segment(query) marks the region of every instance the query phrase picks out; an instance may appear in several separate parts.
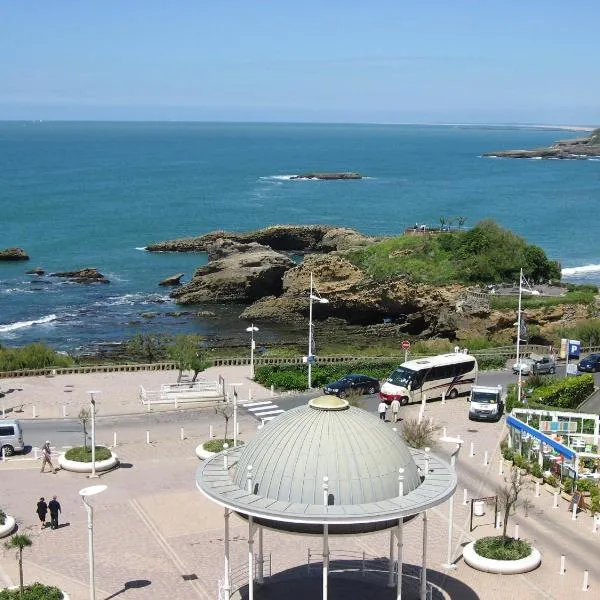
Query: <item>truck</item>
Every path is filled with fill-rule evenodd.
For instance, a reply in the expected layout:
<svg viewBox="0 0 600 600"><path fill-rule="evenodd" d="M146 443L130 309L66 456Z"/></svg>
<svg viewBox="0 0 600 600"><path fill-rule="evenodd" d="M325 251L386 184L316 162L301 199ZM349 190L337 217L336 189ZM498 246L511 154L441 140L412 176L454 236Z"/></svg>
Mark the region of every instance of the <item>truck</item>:
<svg viewBox="0 0 600 600"><path fill-rule="evenodd" d="M500 419L503 413L504 407L503 390L501 385L493 387L474 385L472 387L469 399L469 420L492 420L496 421Z"/></svg>

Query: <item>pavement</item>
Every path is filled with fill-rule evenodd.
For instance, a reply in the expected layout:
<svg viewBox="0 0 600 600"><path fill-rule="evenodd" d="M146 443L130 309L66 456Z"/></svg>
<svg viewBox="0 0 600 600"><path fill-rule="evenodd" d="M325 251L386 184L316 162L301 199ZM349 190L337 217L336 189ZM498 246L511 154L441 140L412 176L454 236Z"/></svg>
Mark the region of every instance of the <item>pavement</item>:
<svg viewBox="0 0 600 600"><path fill-rule="evenodd" d="M224 422L212 408L173 411L181 418L189 417L182 441L177 427L158 428L148 444L142 436L120 437L115 449L121 460L121 468L102 475L98 481L109 486L105 492L92 498L97 600L190 599L217 598L217 583L223 572L223 511L195 489L196 445L207 439L211 424L216 435L223 435ZM554 509L552 491L542 488L537 498L533 487L526 492L528 503L509 519L509 534L518 523L521 537L530 540L544 558L538 570L522 575L502 576L475 571L462 562L461 551L464 543L495 532L493 509L487 505L484 517L476 517L470 532L470 504L463 504L463 489L469 499L491 496L506 474L500 475L499 443L504 435L504 424L469 422L467 400L460 398L453 401L428 403L425 415L452 436L460 435L465 442L457 460L458 488L454 500L454 529L451 557L457 568L451 571L441 567L447 560L448 503L429 511L428 578L435 586L434 598L495 600L512 596L524 599L596 597L600 592L600 569L596 560L600 549L600 533L592 533L593 523L590 513L581 511L573 522L566 498ZM40 462L27 457L16 457L0 463L0 506L17 520L19 530L32 536L33 546L24 551L24 575L27 582L38 580L66 589L74 600L89 599L87 514L77 491L93 483L83 475L67 472L40 474ZM153 390L163 383L174 383L175 372L137 372L19 379L9 383L2 379L2 388L22 389L6 395L6 407L21 408L13 397L24 401L22 420L32 414L32 406L37 404L37 421L47 415L55 419L67 403L69 415L89 403L88 390L100 390L97 400L100 415L116 414L115 423L134 421L146 410L137 397L140 383ZM255 598L297 598L320 597L320 539L264 531L267 581L263 589L255 589ZM331 559L353 556L375 561L388 555L389 533L331 539ZM236 597L247 598L247 524L233 516L230 532L232 574L241 587ZM341 583L331 586L329 598L395 598L394 590L385 589L385 578L364 578L355 585ZM250 381L244 367L220 367L213 372L238 386L240 401L246 400L250 389L253 401L270 398L270 392ZM422 551L421 518L416 518L405 527L404 547L405 572L417 573ZM56 495L63 506L59 530L41 529L34 509L40 496ZM18 565L12 552L2 549L0 553L0 585L18 583ZM240 437L247 441L257 434L258 420L248 411L240 411ZM417 416L419 405L403 407L401 417ZM446 457L452 449L440 443L434 451ZM566 556L566 573L559 575L561 553ZM582 590L584 569L589 571L589 589ZM310 550L313 576L308 576L307 559ZM282 409L288 408L284 397L276 400ZM414 597L414 589L407 588L404 598ZM147 418L158 419L165 408ZM400 429L402 423L381 425Z"/></svg>

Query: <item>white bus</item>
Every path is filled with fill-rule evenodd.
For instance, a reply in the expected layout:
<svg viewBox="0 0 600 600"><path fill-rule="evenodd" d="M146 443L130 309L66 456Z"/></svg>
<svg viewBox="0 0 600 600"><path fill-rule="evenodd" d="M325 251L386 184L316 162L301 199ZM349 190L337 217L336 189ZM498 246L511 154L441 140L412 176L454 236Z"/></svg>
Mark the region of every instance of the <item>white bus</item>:
<svg viewBox="0 0 600 600"><path fill-rule="evenodd" d="M478 368L477 362L473 356L463 353L451 353L407 361L393 371L382 386L380 392L380 397L388 403L397 398L403 406L409 402L422 401L424 393L427 399L440 398L444 393L446 398L452 399L461 394L470 392L472 385L476 383Z"/></svg>

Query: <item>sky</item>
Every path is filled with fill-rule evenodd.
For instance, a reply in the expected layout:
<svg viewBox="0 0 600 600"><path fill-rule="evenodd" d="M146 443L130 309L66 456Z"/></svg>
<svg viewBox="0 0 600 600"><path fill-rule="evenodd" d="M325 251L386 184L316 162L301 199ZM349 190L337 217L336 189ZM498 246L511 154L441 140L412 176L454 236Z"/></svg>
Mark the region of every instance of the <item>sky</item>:
<svg viewBox="0 0 600 600"><path fill-rule="evenodd" d="M458 123L506 123L600 125L600 79L598 75L600 0L337 0L101 0L0 0L0 120L22 119L343 122Z"/></svg>

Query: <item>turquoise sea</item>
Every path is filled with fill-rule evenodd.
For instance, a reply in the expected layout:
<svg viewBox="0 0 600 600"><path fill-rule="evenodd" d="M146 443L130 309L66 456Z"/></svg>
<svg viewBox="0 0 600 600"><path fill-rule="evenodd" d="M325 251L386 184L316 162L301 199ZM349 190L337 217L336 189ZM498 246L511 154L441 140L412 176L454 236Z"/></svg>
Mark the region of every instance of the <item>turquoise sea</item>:
<svg viewBox="0 0 600 600"><path fill-rule="evenodd" d="M481 158L485 151L539 146L578 135L571 132L513 127L384 125L6 122L0 124L0 247L20 246L32 257L28 263L0 263L0 344L19 345L42 339L57 348L67 350L95 348L133 336L136 332L193 332L226 338L238 334L246 326L235 318L238 306L220 306L217 319L201 319L190 313L177 317L167 314L179 310L194 311L211 307L177 308L157 282L174 273L183 272L187 281L205 256L147 253L142 248L152 242L201 234L215 229L246 230L278 223L324 223L353 227L369 234L396 234L415 222L439 225L440 216L466 216L468 226L489 217L544 248L550 257L560 260L567 280L600 282L600 221L597 216L600 161L518 160ZM54 278L27 276L25 270L38 266L49 272L96 267L112 281L109 285L89 286L66 283ZM358 181L296 181L289 175L310 171L358 171L367 177ZM264 340L279 334L265 326L261 331Z"/></svg>

